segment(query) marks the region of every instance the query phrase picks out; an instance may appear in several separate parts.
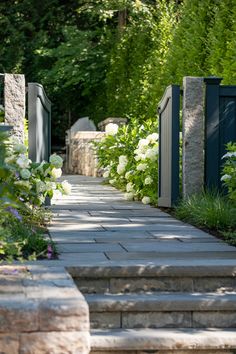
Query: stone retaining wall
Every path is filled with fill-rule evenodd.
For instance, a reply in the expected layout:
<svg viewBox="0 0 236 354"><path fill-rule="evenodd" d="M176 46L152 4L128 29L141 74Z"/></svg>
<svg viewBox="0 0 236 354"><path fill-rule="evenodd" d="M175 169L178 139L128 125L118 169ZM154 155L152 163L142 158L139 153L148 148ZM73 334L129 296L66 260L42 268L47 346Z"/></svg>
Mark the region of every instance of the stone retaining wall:
<svg viewBox="0 0 236 354"><path fill-rule="evenodd" d="M67 152L67 160L66 173L73 173L87 176L91 176L95 177L97 176L101 176L101 172L96 164L98 163L96 153L93 142L97 141L101 141L101 139L105 136L105 132L90 131L88 132L78 132L74 134L70 137L68 137Z"/></svg>
<svg viewBox="0 0 236 354"><path fill-rule="evenodd" d="M59 354L63 353L74 354L88 354L90 350L89 317L88 306L83 296L77 289L70 276L63 267L48 267L36 265L24 267L10 266L1 268L0 273L0 290L1 294L0 311L0 352L4 354Z"/></svg>

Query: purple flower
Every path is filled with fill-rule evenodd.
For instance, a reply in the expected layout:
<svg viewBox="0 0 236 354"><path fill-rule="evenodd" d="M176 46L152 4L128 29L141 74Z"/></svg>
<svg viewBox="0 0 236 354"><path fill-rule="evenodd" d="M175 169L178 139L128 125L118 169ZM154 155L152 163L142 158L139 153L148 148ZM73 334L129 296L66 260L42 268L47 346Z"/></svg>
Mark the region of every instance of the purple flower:
<svg viewBox="0 0 236 354"><path fill-rule="evenodd" d="M50 259L52 258L53 250L52 251L52 247L53 246L49 245L47 247L47 258Z"/></svg>
<svg viewBox="0 0 236 354"><path fill-rule="evenodd" d="M20 221L22 221L22 217L19 213L17 209L14 208L9 206L9 207L6 208L6 210L12 214L14 216Z"/></svg>

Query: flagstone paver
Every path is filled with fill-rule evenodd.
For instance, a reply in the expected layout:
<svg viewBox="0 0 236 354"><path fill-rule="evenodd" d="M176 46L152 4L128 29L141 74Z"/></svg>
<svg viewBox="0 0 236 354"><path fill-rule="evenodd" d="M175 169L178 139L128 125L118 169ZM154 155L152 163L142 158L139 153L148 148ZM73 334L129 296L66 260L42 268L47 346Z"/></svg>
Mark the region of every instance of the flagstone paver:
<svg viewBox="0 0 236 354"><path fill-rule="evenodd" d="M102 183L103 179L73 175L66 177L72 185L72 192L70 196L60 198L52 201L53 221L49 229L51 238L56 242L59 252L59 258L63 263L81 265L85 263L104 263L108 264L117 261L131 262L137 260L144 262L163 261L163 259L176 260L209 261L213 259L218 259L223 261L236 259L236 249L226 244L217 238L190 225L177 220L159 209L137 202L126 201L123 194L112 187Z"/></svg>

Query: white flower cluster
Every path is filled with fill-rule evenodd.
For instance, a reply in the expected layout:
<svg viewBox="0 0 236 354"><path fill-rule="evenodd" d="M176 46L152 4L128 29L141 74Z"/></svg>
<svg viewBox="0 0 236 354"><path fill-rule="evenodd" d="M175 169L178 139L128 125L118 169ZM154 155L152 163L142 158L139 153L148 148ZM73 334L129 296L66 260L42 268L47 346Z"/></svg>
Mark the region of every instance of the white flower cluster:
<svg viewBox="0 0 236 354"><path fill-rule="evenodd" d="M222 159L227 158L229 158L236 157L236 152L227 152L222 158Z"/></svg>
<svg viewBox="0 0 236 354"><path fill-rule="evenodd" d="M107 135L111 135L113 136L117 134L119 126L118 125L113 123L109 123L107 126L106 124L105 131Z"/></svg>
<svg viewBox="0 0 236 354"><path fill-rule="evenodd" d="M129 193L125 193L125 199L128 200L133 200L134 198L134 193L132 192L127 192Z"/></svg>
<svg viewBox="0 0 236 354"><path fill-rule="evenodd" d="M63 165L63 159L59 156L55 154L51 155L49 160L50 162L53 166L53 167L57 168L61 168Z"/></svg>
<svg viewBox="0 0 236 354"><path fill-rule="evenodd" d="M128 160L127 156L123 155L122 154L119 158L119 163L117 167L117 173L120 175L124 173L127 165L128 164Z"/></svg>
<svg viewBox="0 0 236 354"><path fill-rule="evenodd" d="M32 162L31 160L27 158L24 154L20 154L16 161L16 162L19 167L23 169L27 169L30 165Z"/></svg>
<svg viewBox="0 0 236 354"><path fill-rule="evenodd" d="M142 199L142 203L145 204L150 204L150 198L148 196L144 196Z"/></svg>
<svg viewBox="0 0 236 354"><path fill-rule="evenodd" d="M106 178L108 178L110 175L110 171L111 167L109 166L108 165L105 169L104 174L103 172L103 177Z"/></svg>
<svg viewBox="0 0 236 354"><path fill-rule="evenodd" d="M62 172L61 168L56 168L54 167L51 171L51 176L55 179L57 179L61 177L62 173Z"/></svg>
<svg viewBox="0 0 236 354"><path fill-rule="evenodd" d="M221 177L221 181L224 181L229 180L233 177L230 175L226 174Z"/></svg>
<svg viewBox="0 0 236 354"><path fill-rule="evenodd" d="M26 156L27 148L16 140L12 139L11 142L11 149L8 155L5 159L5 162L9 167L13 174L14 178L14 184L20 188L22 187L28 189L29 196L32 192L31 198L31 202L37 204L39 201L41 205L45 200L46 195L52 196L56 190L57 191L63 194L70 194L71 190L70 184L66 181L60 183L56 183L56 181L62 174L61 168L63 164L63 159L59 156L55 154L51 155L49 159L50 162L43 161L39 163L32 164L32 161Z"/></svg>
<svg viewBox="0 0 236 354"><path fill-rule="evenodd" d="M158 152L159 151L158 148L157 142L159 137L157 133L153 133L153 134L148 135L146 139L140 139L137 149L134 151L135 155L135 160L138 161L142 161L146 159L150 159L151 161L155 161L157 160Z"/></svg>

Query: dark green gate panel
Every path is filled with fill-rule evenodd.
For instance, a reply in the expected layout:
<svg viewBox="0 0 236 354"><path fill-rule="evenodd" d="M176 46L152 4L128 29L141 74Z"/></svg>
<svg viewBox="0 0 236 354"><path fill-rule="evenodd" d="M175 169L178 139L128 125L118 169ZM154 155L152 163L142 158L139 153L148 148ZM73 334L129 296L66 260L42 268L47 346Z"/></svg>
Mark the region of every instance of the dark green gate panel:
<svg viewBox="0 0 236 354"><path fill-rule="evenodd" d="M223 161L222 158L226 151L225 145L230 141L235 142L236 140L236 86L220 86L221 78L205 78L206 86L206 110L205 114L206 124L205 155L205 184L208 188L220 190L222 188L221 177L221 173Z"/></svg>
<svg viewBox="0 0 236 354"><path fill-rule="evenodd" d="M34 162L49 161L49 157L51 153L51 102L47 97L42 85L35 83L28 83L28 100L29 140L29 158Z"/></svg>
<svg viewBox="0 0 236 354"><path fill-rule="evenodd" d="M180 87L177 85L172 85L167 87L164 95L158 106L159 118L159 188L158 205L164 207L170 207L174 205L179 196L179 120L180 98Z"/></svg>

